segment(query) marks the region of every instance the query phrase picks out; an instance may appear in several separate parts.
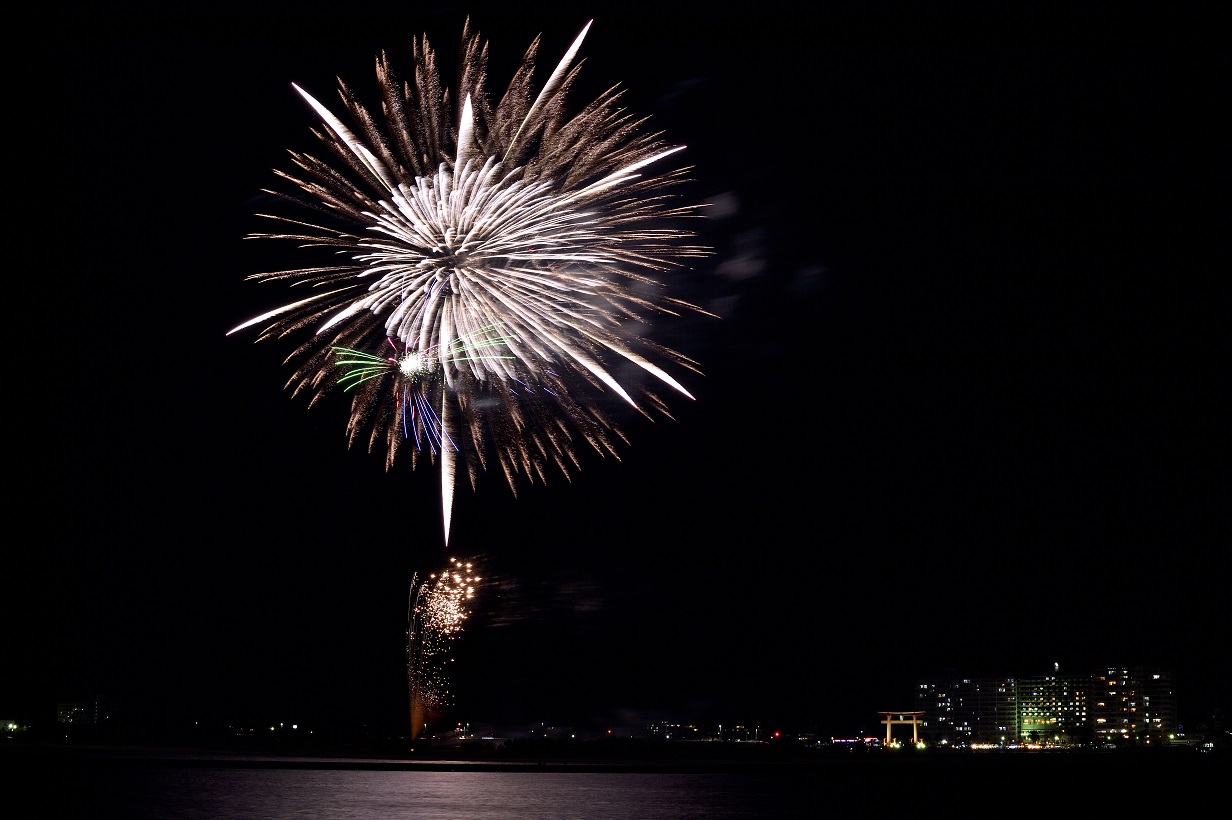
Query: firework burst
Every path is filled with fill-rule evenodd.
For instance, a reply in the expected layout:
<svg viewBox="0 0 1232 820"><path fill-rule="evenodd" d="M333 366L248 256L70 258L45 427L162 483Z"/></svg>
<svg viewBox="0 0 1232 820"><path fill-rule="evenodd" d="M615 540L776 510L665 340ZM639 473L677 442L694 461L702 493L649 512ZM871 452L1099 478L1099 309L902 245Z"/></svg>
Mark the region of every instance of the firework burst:
<svg viewBox="0 0 1232 820"><path fill-rule="evenodd" d="M453 558L448 569L422 580L417 575L413 578L408 596L407 641L407 673L412 739L418 738L426 724L448 705L450 700L448 680L445 670L451 645L462 632L480 579L473 571L473 564Z"/></svg>
<svg viewBox="0 0 1232 820"><path fill-rule="evenodd" d="M670 413L651 385L661 385L693 398L665 366L700 372L694 361L641 335L656 317L702 309L664 293L664 275L707 253L680 224L698 209L677 204L672 190L688 169L649 172L682 149L667 144L619 107L620 92L615 86L571 116L564 99L579 70L573 63L591 24L587 24L537 93L532 82L539 42L536 37L499 101L485 91L488 50L468 22L463 31L457 89L445 89L426 36L413 40L413 80L399 80L384 53L375 62L381 105L375 114L340 80L340 95L350 126L298 86L293 86L324 122L314 133L331 155L333 163L292 151L295 172L276 172L288 189L267 192L302 209L299 217L261 214L284 228L252 237L290 240L333 253L327 263L254 275L251 280L288 282L312 293L254 318L228 332L260 326L259 339L278 338L309 328L313 333L287 357L296 367L287 385L315 402L336 385L353 393L347 441L385 446L387 470L406 441L415 466L422 460L439 466L446 545L457 472L462 466L474 490L479 472L497 465L516 494L518 476L543 481L552 465L567 477L579 466L575 448L582 441L602 454L616 455L614 441L626 439L600 405L604 394L616 395L646 416ZM630 363L651 379L624 375Z"/></svg>

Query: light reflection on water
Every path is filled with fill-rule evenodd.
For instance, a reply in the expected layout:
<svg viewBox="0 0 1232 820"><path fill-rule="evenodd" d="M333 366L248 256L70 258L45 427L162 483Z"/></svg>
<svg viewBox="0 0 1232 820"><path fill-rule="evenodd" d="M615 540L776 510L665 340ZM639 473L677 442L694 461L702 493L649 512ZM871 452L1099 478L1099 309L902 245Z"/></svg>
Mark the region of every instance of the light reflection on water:
<svg viewBox="0 0 1232 820"><path fill-rule="evenodd" d="M725 820L774 817L816 817L795 801L802 796L773 775L732 773L663 773L388 771L179 768L134 769L123 767L105 772L90 785L83 816L110 816L130 818L198 818L209 820L276 818L329 818L367 820L382 818L413 818L425 820L508 820L515 817L542 820Z"/></svg>
<svg viewBox="0 0 1232 820"><path fill-rule="evenodd" d="M1039 793L1047 794L1046 805L1064 805L1074 816L1111 816L1122 805L1127 816L1174 816L1178 807L1225 785L1227 756L1130 754L1126 755L935 755L817 760L808 765L703 768L669 771L471 767L463 762L418 768L394 761L203 759L99 757L0 757L0 792L36 803L13 820L85 818L135 820L253 820L321 817L330 820L779 820L849 820L903 814L919 820L988 814L1002 820L1040 817Z"/></svg>

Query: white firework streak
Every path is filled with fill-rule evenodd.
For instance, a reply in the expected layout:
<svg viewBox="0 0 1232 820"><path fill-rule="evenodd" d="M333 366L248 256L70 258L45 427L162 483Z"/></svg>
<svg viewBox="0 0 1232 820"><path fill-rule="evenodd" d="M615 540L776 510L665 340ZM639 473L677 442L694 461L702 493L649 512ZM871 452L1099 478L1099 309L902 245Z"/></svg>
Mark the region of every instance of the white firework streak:
<svg viewBox="0 0 1232 820"><path fill-rule="evenodd" d="M316 401L333 386L331 349L375 350L388 338L406 351L441 349L499 327L504 355L461 357L444 362L440 388L416 394L440 425L441 441L459 444L421 449L413 438L412 460L439 461L446 546L457 471L464 466L474 490L478 474L493 458L516 495L518 475L544 481L546 464L554 464L567 478L578 465L575 438L604 454L616 455L612 440L625 438L598 401L608 391L649 417L648 407L666 414L666 404L643 382L621 383L613 368L626 361L688 398L691 393L657 361L701 373L689 357L626 330L651 324L651 317L704 309L664 294L663 275L710 251L687 241L694 235L678 225L699 213L697 207L673 205L671 187L684 179L685 168L652 175L646 170L683 149L665 144L617 106L620 94L614 87L569 118L563 100L578 70L572 64L591 25L587 23L538 94L531 93L537 37L498 104L492 105L483 89L488 49L466 23L457 95L444 90L426 37L414 41L414 82L398 81L383 53L376 62L382 114L376 118L340 81L340 92L351 126L297 85L293 86L325 124L317 134L337 164L292 152L300 176L276 171L294 190L269 192L317 215L306 220L263 214L291 229L252 237L288 239L343 254L342 263L257 274L249 279L285 281L321 291L264 313L228 333L262 325L258 339L282 337L308 327L314 333L287 358L299 362L287 385ZM367 436L369 450L384 438L387 470L404 439L406 402L399 400L399 376L354 384L348 442ZM522 385L532 386L535 399L527 399Z"/></svg>

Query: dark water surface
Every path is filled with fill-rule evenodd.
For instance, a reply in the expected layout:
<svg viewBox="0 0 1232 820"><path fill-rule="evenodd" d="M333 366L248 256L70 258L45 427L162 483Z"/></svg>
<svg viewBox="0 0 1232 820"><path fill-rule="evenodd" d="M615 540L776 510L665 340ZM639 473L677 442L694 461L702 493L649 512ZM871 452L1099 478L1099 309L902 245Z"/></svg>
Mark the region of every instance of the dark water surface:
<svg viewBox="0 0 1232 820"><path fill-rule="evenodd" d="M187 754L52 754L0 757L8 802L29 808L5 815L12 818L199 818L213 820L276 818L422 818L426 820L501 820L505 818L555 820L696 820L856 817L1036 817L1131 809L1134 817L1154 811L1184 812L1201 805L1229 772L1226 759L1187 756L961 755L819 760L748 766L732 763L619 764L496 764L330 758L212 757Z"/></svg>

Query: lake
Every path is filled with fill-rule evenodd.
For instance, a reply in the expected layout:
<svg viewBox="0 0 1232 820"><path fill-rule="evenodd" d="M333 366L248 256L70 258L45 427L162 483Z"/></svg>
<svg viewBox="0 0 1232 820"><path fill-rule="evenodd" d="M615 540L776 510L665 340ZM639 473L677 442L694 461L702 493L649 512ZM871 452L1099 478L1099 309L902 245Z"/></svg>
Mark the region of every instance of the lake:
<svg viewBox="0 0 1232 820"><path fill-rule="evenodd" d="M1200 805L1228 769L1226 757L1068 756L987 754L822 760L748 766L733 763L623 764L486 764L461 761L418 762L337 758L215 757L169 753L109 753L3 756L6 802L31 806L28 811L6 815L13 818L123 818L129 820L306 818L448 820L765 820L793 818L1049 817L1127 807L1175 812Z"/></svg>

